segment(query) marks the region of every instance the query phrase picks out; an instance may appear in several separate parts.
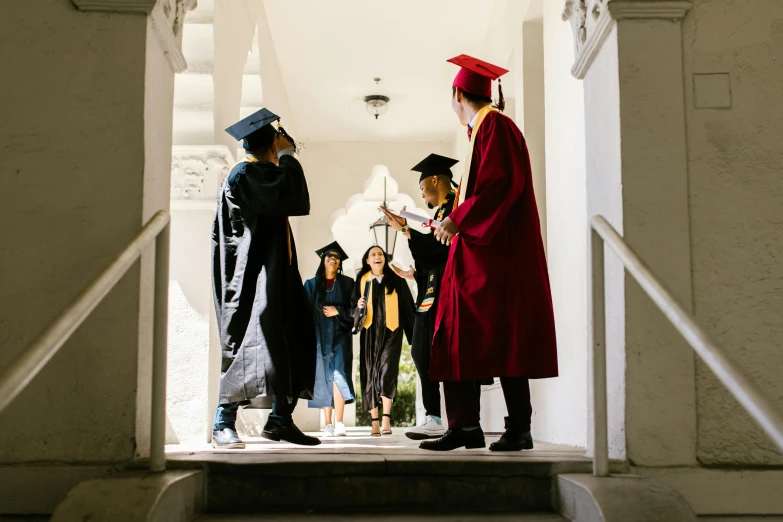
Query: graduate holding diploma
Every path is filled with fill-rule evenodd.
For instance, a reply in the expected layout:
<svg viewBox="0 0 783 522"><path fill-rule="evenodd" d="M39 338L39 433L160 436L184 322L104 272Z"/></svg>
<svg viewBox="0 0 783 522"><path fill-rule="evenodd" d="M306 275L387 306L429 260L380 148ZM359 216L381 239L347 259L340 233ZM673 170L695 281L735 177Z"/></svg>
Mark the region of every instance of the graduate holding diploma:
<svg viewBox="0 0 783 522"><path fill-rule="evenodd" d="M556 377L558 372L555 331L551 294L527 148L523 136L513 121L501 113L504 103L500 87L498 105L493 108L491 82L506 73L504 69L465 55L448 60L460 67L452 86L452 107L461 124L468 127L469 148L454 208L435 231L435 239L451 246L438 297L439 304L430 363L430 378L443 381L449 429L442 438L421 442L421 449L444 451L460 448L480 448L485 446L484 435L480 427L478 395L473 381L490 377L500 377L508 412L504 435L489 447L494 451L516 451L533 448L530 425L532 412L528 379Z"/></svg>
<svg viewBox="0 0 783 522"><path fill-rule="evenodd" d="M438 154L431 154L411 169L420 174L419 186L427 207L431 209L438 207L433 220L404 211L399 216L382 207L391 227L401 232L409 241L409 246L416 266L406 271L391 265L397 275L416 281L418 291L413 338L411 353L421 380L422 401L427 414L424 423L406 430L406 437L416 440L438 438L445 434L441 417L441 395L439 382L430 378L430 355L438 302L437 298L439 287L449 254L449 246L435 239L434 234L427 233L429 228L439 225L452 211L457 197L451 169L458 161ZM420 225L422 231L412 231L406 217ZM476 383L476 391L480 394L480 383ZM494 380L490 379L483 384L491 384Z"/></svg>

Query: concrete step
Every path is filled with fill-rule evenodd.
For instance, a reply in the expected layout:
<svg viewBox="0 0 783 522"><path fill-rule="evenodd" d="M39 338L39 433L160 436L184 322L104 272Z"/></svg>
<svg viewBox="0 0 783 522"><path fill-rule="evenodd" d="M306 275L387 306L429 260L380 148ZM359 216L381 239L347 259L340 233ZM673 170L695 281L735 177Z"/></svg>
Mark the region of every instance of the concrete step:
<svg viewBox="0 0 783 522"><path fill-rule="evenodd" d="M322 515L274 515L270 516L210 515L200 517L194 522L260 522L269 521L294 522L341 522L345 520L371 520L375 522L486 522L490 521L505 522L566 522L568 520L552 513L530 513L528 514L516 514L500 515L496 514L478 515L442 515L420 514L398 515L359 514L326 516Z"/></svg>
<svg viewBox="0 0 783 522"><path fill-rule="evenodd" d="M360 513L364 512L383 513L500 513L545 512L551 510L552 476L562 473L587 473L590 469L590 462L580 459L558 461L540 457L516 458L485 456L460 456L455 453L447 456L399 456L344 454L339 456L325 455L268 454L261 457L253 454L233 453L170 458L169 467L196 467L206 472L206 513Z"/></svg>

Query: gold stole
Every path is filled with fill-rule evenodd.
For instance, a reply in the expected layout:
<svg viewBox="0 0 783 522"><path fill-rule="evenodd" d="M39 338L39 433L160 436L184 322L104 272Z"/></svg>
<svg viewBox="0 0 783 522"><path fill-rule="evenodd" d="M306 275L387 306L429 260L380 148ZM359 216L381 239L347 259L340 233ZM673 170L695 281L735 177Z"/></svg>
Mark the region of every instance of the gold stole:
<svg viewBox="0 0 783 522"><path fill-rule="evenodd" d="M289 217L286 217L285 220L286 231L287 245L289 261L289 265L293 264L292 263L292 252L291 237ZM252 163L260 161L253 156L245 156L245 162L249 162Z"/></svg>
<svg viewBox="0 0 783 522"><path fill-rule="evenodd" d="M391 294L385 293L386 319L386 326L389 330L394 331L399 327L398 297L395 290ZM363 289L368 281L370 282L370 290L368 295L366 304L367 312L364 328L367 329L372 324L373 314L373 310L372 306L373 300L373 286L371 282L372 277L372 273L368 272L362 277L360 288Z"/></svg>
<svg viewBox="0 0 783 522"><path fill-rule="evenodd" d="M462 190L464 181L465 185L466 190L469 177L472 160L474 144L479 127L486 116L492 111L497 110L488 105L487 105L478 111L476 121L471 133L471 137L469 141L469 147L466 159L463 164L463 171L453 209L455 209L466 200L466 191Z"/></svg>

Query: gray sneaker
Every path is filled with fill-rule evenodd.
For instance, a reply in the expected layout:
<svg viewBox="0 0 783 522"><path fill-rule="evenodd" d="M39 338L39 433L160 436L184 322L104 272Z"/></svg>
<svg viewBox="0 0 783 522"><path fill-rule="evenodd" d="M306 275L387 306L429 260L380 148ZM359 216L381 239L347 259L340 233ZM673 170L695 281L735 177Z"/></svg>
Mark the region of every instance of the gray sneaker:
<svg viewBox="0 0 783 522"><path fill-rule="evenodd" d="M445 430L442 424L436 422L429 414L426 418L424 423L418 426L406 429L405 434L409 439L416 440L436 439L441 437L445 434Z"/></svg>

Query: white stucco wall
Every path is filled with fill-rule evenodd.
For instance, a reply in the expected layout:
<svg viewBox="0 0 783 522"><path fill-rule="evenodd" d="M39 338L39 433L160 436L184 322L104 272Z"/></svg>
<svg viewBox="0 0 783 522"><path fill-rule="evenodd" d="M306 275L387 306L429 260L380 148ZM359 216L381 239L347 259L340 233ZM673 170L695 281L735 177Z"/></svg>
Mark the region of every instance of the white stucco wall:
<svg viewBox="0 0 783 522"><path fill-rule="evenodd" d="M209 331L214 314L211 280L211 229L215 214L214 204L193 205L191 209L175 200L172 210L169 322L169 362L167 398L168 412L172 427L181 443L204 442L211 431L210 421L214 413L217 390L213 390L214 398L210 394L210 382L220 371L219 361L210 368L210 334L216 337L216 330Z"/></svg>
<svg viewBox="0 0 783 522"><path fill-rule="evenodd" d="M170 175L172 140L174 84L174 72L164 52L151 19L147 18L146 57L144 83L145 102L144 109L144 163L142 223L146 223L158 210L169 209ZM150 248L141 257L141 273L138 336L138 355L136 411L136 456L140 458L149 456L150 430L151 426L153 329L154 325L154 290L155 256L154 248Z"/></svg>
<svg viewBox="0 0 783 522"><path fill-rule="evenodd" d="M783 80L780 58L783 53L783 4L775 0L744 2L729 0L696 0L683 25L692 244L694 308L698 320L751 376L783 406L783 267L779 255L783 248L783 229L781 225L783 190L781 137L783 133L783 106L780 102ZM782 464L783 458L713 375L700 361L696 368L698 419L698 458L705 463ZM730 108L695 108L694 73L727 73L730 80Z"/></svg>
<svg viewBox="0 0 783 522"><path fill-rule="evenodd" d="M561 19L562 3L546 1L543 22L545 100L539 102L545 104L546 171L547 253L557 333L560 378L533 382L531 390L534 410L533 431L538 440L580 446L586 445L586 313L586 195L585 160L584 104L582 83L570 76L570 66L573 61L573 47L571 29Z"/></svg>
<svg viewBox="0 0 783 522"><path fill-rule="evenodd" d="M617 102L619 95L617 35L615 28L607 39L584 80L585 96L586 143L587 194L587 216L603 215L622 235L623 231L622 210L622 170L620 148L621 131L619 106ZM608 250L605 254L604 285L607 352L607 390L610 458L622 459L626 457L625 425L625 371L626 367L625 338L625 280L623 266ZM591 369L586 367L587 379L586 397L588 402L587 425L588 445L592 451L593 440L592 421L592 378ZM592 330L592 294L588 290L587 325ZM592 262L588 247L587 273L592 275ZM588 353L592 348L592 339L590 330L588 345ZM585 222L585 235L589 237L589 224Z"/></svg>
<svg viewBox="0 0 783 522"><path fill-rule="evenodd" d="M0 55L2 114L0 121L0 214L5 238L0 245L0 366L5 367L57 316L136 234L142 225L142 199L145 167L144 122L144 83L147 22L145 17L78 12L69 0L33 0L25 3L5 2L0 7L0 31L6 51ZM125 462L134 455L139 314L139 265L132 269L20 397L0 417L0 462Z"/></svg>
<svg viewBox="0 0 783 522"><path fill-rule="evenodd" d="M517 105L518 123L524 134L530 157L534 187L545 248L547 240L546 149L546 110L545 97L543 20L525 21L522 27L522 41L515 49L514 57L517 65L521 70L521 80L517 82L521 100Z"/></svg>

